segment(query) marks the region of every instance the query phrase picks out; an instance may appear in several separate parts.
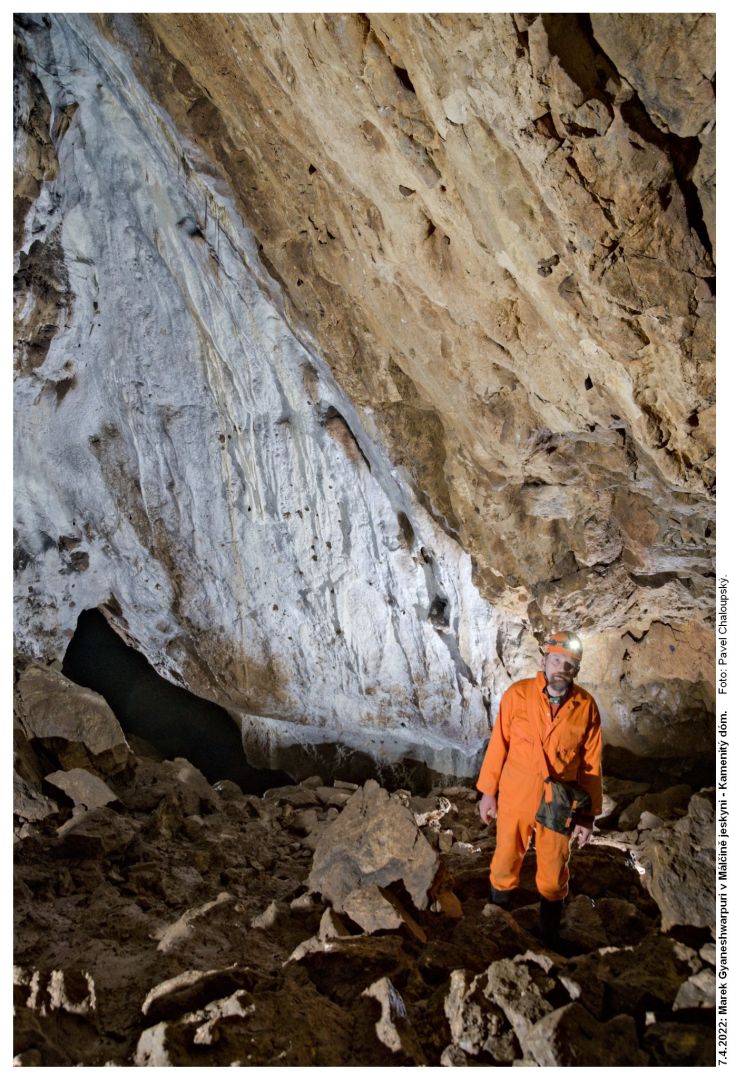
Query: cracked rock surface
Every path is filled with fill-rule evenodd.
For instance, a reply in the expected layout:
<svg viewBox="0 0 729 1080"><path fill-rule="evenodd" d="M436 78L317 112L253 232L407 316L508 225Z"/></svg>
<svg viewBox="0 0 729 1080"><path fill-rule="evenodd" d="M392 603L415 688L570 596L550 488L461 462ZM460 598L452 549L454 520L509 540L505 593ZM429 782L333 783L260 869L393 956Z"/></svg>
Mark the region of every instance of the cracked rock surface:
<svg viewBox="0 0 729 1080"><path fill-rule="evenodd" d="M176 14L17 16L15 75L17 653L45 662L61 659L80 612L94 607L169 680L225 707L238 720L251 762L289 769L297 746L343 745L374 758L415 759L446 775L471 776L501 692L511 679L532 673L539 635L557 622L580 628L586 640L585 682L598 698L611 742L640 755L686 757L711 746L709 649L713 560L713 15L381 14L308 15Z"/></svg>
<svg viewBox="0 0 729 1080"><path fill-rule="evenodd" d="M113 804L86 809L90 773L78 784L78 769L62 770L46 743L25 750L58 798L40 819L34 814L46 785L40 780L30 815L23 799L15 807L15 1064L27 1066L232 1066L545 1065L705 1063L713 1014L715 950L707 929L695 929L692 946L659 930L660 912L616 833L607 830L571 860L571 887L559 951L545 949L538 937L533 851L527 853L522 881L510 912L490 904L487 870L495 838L478 819L474 790L457 786L417 796L403 789L388 792L371 779L361 788L338 781L348 798L341 809L326 804L332 792L315 777L255 797L228 780L212 786L189 763L151 758L135 742L124 768L94 776L116 795ZM375 806L397 807L402 821L380 851L394 872L380 885L383 862L374 857L383 832ZM309 845L297 819L303 799L321 826ZM367 886L352 874L353 860L373 874ZM439 837L457 830L461 838L444 851ZM338 882L334 911L328 882Z"/></svg>

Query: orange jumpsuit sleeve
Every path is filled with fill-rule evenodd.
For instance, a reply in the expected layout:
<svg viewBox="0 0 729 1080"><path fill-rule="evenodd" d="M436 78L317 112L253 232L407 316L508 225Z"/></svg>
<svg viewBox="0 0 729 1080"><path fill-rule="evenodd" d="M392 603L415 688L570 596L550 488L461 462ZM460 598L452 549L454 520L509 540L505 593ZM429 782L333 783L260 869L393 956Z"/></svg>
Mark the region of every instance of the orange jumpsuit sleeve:
<svg viewBox="0 0 729 1080"><path fill-rule="evenodd" d="M597 705L592 701L590 708L586 737L581 752L581 759L576 782L587 791L591 798L590 816L598 816L602 810L602 775L601 764L602 742L601 722Z"/></svg>
<svg viewBox="0 0 729 1080"><path fill-rule="evenodd" d="M506 691L501 701L496 720L486 751L476 785L477 789L485 794L496 796L502 771L509 749L510 732L512 715L510 690Z"/></svg>

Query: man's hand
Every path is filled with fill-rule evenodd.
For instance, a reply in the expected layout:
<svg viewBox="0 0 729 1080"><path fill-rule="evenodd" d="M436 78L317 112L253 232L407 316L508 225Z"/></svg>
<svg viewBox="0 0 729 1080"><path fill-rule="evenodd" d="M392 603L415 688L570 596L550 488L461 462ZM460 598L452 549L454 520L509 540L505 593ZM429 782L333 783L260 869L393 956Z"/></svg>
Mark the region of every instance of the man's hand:
<svg viewBox="0 0 729 1080"><path fill-rule="evenodd" d="M492 820L496 820L497 816L497 802L496 797L487 794L483 794L479 803L479 813L482 821L485 825L489 825Z"/></svg>
<svg viewBox="0 0 729 1080"><path fill-rule="evenodd" d="M579 848L583 847L590 841L593 831L593 826L576 825L572 832L572 836L577 842Z"/></svg>

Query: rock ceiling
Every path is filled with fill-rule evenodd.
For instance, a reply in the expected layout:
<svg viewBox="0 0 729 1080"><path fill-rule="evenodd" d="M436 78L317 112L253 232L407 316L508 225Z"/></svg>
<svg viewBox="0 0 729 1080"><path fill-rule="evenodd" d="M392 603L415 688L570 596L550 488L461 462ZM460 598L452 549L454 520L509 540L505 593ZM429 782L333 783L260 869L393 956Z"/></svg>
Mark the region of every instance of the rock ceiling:
<svg viewBox="0 0 729 1080"><path fill-rule="evenodd" d="M240 716L250 754L272 762L277 744L302 738L302 724L324 739L353 739L374 754L385 730L392 744L457 773L482 741L494 699L509 679L532 670L539 633L558 622L583 630L588 645L584 681L597 693L615 741L639 751L696 749L696 720L707 715L713 560L714 17L709 15L161 15L20 17L16 58L17 490L18 650L37 659L59 658L82 608L96 606L164 673Z"/></svg>

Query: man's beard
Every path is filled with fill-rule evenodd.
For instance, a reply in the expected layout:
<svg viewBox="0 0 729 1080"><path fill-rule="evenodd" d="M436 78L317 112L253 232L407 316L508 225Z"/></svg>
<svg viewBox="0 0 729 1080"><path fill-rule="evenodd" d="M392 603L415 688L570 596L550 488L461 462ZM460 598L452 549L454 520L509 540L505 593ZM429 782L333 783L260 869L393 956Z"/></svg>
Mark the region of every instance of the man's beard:
<svg viewBox="0 0 729 1080"><path fill-rule="evenodd" d="M551 677L548 683L548 688L553 690L561 696L569 689L572 684L572 679L566 676L556 675Z"/></svg>

